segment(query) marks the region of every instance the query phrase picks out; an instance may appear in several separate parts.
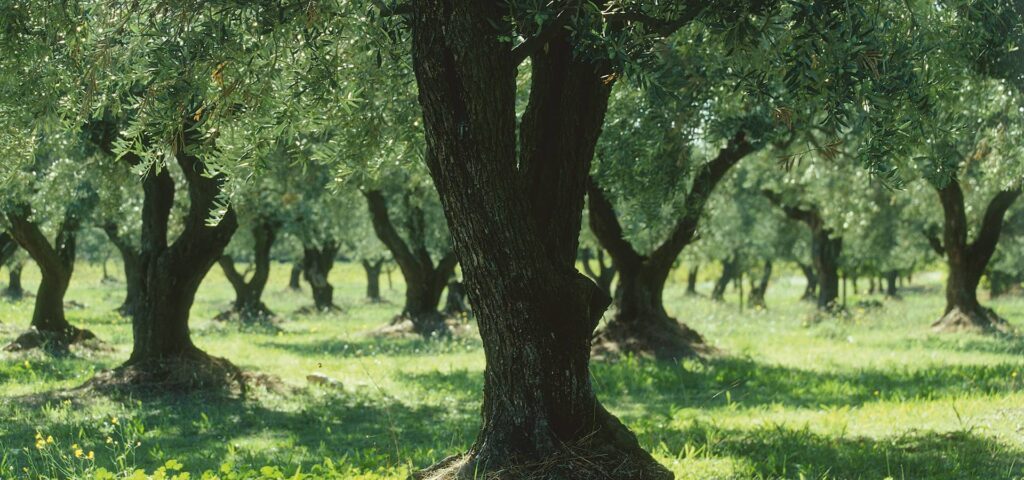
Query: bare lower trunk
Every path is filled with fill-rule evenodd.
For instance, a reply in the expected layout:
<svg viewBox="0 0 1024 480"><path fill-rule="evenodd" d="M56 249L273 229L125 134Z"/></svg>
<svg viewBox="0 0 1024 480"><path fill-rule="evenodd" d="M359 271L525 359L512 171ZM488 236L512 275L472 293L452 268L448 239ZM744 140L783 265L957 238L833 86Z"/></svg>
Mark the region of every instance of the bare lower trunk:
<svg viewBox="0 0 1024 480"><path fill-rule="evenodd" d="M446 316L455 318L469 313L470 309L466 295L466 291L465 284L457 280L453 280L448 283L447 289L448 293L446 299L444 313Z"/></svg>
<svg viewBox="0 0 1024 480"><path fill-rule="evenodd" d="M374 261L364 260L361 262L367 277L367 282L366 297L369 302L374 303L381 303L380 286L380 277L384 261L379 259Z"/></svg>
<svg viewBox="0 0 1024 480"><path fill-rule="evenodd" d="M897 289L897 279L899 278L898 271L893 270L886 272L885 276L886 286L885 295L891 298L895 298L899 297Z"/></svg>
<svg viewBox="0 0 1024 480"><path fill-rule="evenodd" d="M698 281L699 265L694 265L688 270L687 277L687 281L686 294L692 296L699 295L696 289L697 281Z"/></svg>
<svg viewBox="0 0 1024 480"><path fill-rule="evenodd" d="M324 312L338 309L333 300L333 288L328 279L330 273L333 268L339 247L335 241L329 240L320 245L307 244L304 248L303 265L303 271L305 279L310 286L314 302L314 306L317 311Z"/></svg>
<svg viewBox="0 0 1024 480"><path fill-rule="evenodd" d="M600 404L591 385L589 367L591 336L610 299L593 282L575 270L586 178L604 116L612 83L601 80L608 72L575 55L564 30L559 29L533 54L530 99L521 122L519 146L516 141L516 67L519 62L495 28L506 23L507 5L469 0L423 0L412 3L413 57L428 146L427 163L443 205L477 318L486 358L481 427L476 441L467 453L450 458L415 476L432 480L482 478L493 474L526 478L663 480L673 476L640 447L636 437Z"/></svg>
<svg viewBox="0 0 1024 480"><path fill-rule="evenodd" d="M17 207L7 214L12 236L24 250L28 252L40 269L42 278L36 294L30 332L20 337L6 348L10 351L45 346L62 349L73 343L95 337L92 333L72 326L65 318L64 299L73 272L76 252L76 234L80 224L77 211L78 205L69 206L64 218L58 227L56 237L52 246L38 225L29 220L31 212L27 206Z"/></svg>
<svg viewBox="0 0 1024 480"><path fill-rule="evenodd" d="M817 283L818 279L816 274L815 274L813 266L798 261L798 265L805 277L805 289L800 299L807 301L816 301L818 284Z"/></svg>
<svg viewBox="0 0 1024 480"><path fill-rule="evenodd" d="M595 339L594 346L594 355L617 355L627 353L648 355L661 360L674 360L705 355L714 351L700 334L669 316L664 307L662 294L667 276L668 269L663 266L657 269L640 265L633 265L621 270L614 300L615 310L611 318Z"/></svg>
<svg viewBox="0 0 1024 480"><path fill-rule="evenodd" d="M22 283L22 272L24 267L23 263L19 262L9 266L9 281L3 295L8 298L15 300L19 300L24 297L25 293Z"/></svg>
<svg viewBox="0 0 1024 480"><path fill-rule="evenodd" d="M730 257L730 258L722 262L722 272L715 284L712 291L711 299L717 301L722 301L726 290L729 284L738 276L739 264L738 258L734 257Z"/></svg>
<svg viewBox="0 0 1024 480"><path fill-rule="evenodd" d="M273 317L273 312L262 302L262 295L269 280L271 265L271 251L277 237L278 223L274 220L263 219L253 226L252 233L254 241L253 254L254 272L249 279L245 279L245 274L238 271L232 258L226 255L221 257L219 261L225 275L235 291L236 297L231 310L220 316L224 317L236 316L244 322L254 322L265 321Z"/></svg>
<svg viewBox="0 0 1024 480"><path fill-rule="evenodd" d="M302 267L300 263L295 263L297 264L293 264L290 273L289 282L288 286L290 290L297 291L301 290L301 279L303 272Z"/></svg>
<svg viewBox="0 0 1024 480"><path fill-rule="evenodd" d="M752 275L750 281L750 291L748 301L748 305L752 308L766 308L765 296L773 269L773 265L771 260L766 260L763 267L761 274L757 279Z"/></svg>
<svg viewBox="0 0 1024 480"><path fill-rule="evenodd" d="M976 238L973 242L968 242L968 229L966 211L963 193L957 180L953 179L943 188L937 190L944 213L944 226L942 244L936 246L945 253L948 269L946 288L946 306L944 314L933 326L934 330L945 331L970 330L987 331L1009 331L1009 325L992 310L981 306L977 298L977 286L994 252L1001 232L1004 215L1021 193L1020 189L999 192L988 204Z"/></svg>
<svg viewBox="0 0 1024 480"><path fill-rule="evenodd" d="M814 233L812 251L815 267L819 280L817 305L820 310L831 311L841 307L837 301L839 297L839 260L842 248L842 237L833 238L830 231L826 229L821 229Z"/></svg>

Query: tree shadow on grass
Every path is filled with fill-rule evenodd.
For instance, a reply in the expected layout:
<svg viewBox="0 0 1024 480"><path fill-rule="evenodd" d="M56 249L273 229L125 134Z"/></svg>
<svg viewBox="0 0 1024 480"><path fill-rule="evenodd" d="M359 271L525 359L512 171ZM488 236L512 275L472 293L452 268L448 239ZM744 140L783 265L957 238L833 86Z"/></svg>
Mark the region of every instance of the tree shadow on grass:
<svg viewBox="0 0 1024 480"><path fill-rule="evenodd" d="M259 346L286 351L311 357L353 358L379 356L432 356L464 352L471 349L479 349L479 340L463 338L424 340L426 339L398 339L366 337L351 339L329 338L312 342L290 343L285 341L273 340L261 342Z"/></svg>
<svg viewBox="0 0 1024 480"><path fill-rule="evenodd" d="M453 451L464 449L479 421L468 412L431 405L408 405L391 398L377 398L323 389L310 389L295 394L287 407L277 408L283 398L259 402L202 395L166 395L143 400L122 398L110 401L123 403L123 407L96 407L104 411L128 409L119 422L143 425L145 429L136 459L137 467L151 471L170 459L179 461L191 472L214 470L230 459L236 463L255 466L280 465L292 470L320 463L326 458L341 459L357 467L373 471L385 466L428 465ZM6 427L0 433L0 446L11 451L25 449L10 459L18 471L29 462L25 456L37 454L32 446L37 431L53 436L63 443L74 442L97 452L97 465L113 469L109 456L101 453L105 448L103 430L110 418L67 411L89 412L99 399L83 399L62 407L58 403L33 408L15 404L0 417Z"/></svg>
<svg viewBox="0 0 1024 480"><path fill-rule="evenodd" d="M798 408L816 408L822 406L858 406L872 401L945 398L974 394L997 395L1024 390L1019 377L1023 373L1021 363L1003 363L988 365L949 365L918 369L900 368L876 369L872 368L826 372L760 363L747 358L730 358L713 359L705 364L689 363L684 365L630 360L616 363L595 364L592 368L594 382L602 398L637 399L632 402L654 407L677 406L704 408L723 406L730 403L748 407L778 404Z"/></svg>
<svg viewBox="0 0 1024 480"><path fill-rule="evenodd" d="M726 457L738 458L751 467L755 478L873 479L890 478L947 480L976 479L1004 479L1019 478L1024 472L1024 450L968 430L945 432L912 430L879 439L862 437L828 436L813 432L806 428L794 428L784 425L771 425L748 429L725 429L696 421L682 429L669 429L654 437L666 456L685 456L685 452L709 458Z"/></svg>
<svg viewBox="0 0 1024 480"><path fill-rule="evenodd" d="M921 339L900 339L892 343L894 349L906 349L915 347L933 350L941 350L968 353L981 353L1019 355L1024 355L1024 335L1018 334L1003 334L987 336L975 334L934 334Z"/></svg>

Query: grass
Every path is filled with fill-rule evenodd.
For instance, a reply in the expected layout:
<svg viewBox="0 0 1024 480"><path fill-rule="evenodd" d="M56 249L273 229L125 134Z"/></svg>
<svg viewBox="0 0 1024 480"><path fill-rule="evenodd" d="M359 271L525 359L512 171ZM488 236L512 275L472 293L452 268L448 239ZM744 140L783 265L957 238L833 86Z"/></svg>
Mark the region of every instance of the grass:
<svg viewBox="0 0 1024 480"><path fill-rule="evenodd" d="M286 291L288 266L275 267L265 302L285 319L281 333L215 323L210 319L228 306L233 294L218 269L204 283L192 313L193 338L201 348L228 358L245 369L276 375L295 390L284 393L262 392L246 401L204 396L54 400L47 393L79 385L98 370L116 366L130 353L130 325L112 312L121 299L123 285L100 283L97 267L80 265L67 298L86 306L68 313L72 322L94 331L114 349L55 358L38 353L0 355L0 478L109 478L105 472L128 474L136 468L167 473L220 471L222 478L289 478L300 470L321 478L404 479L410 471L465 449L475 436L481 397L483 358L480 340L472 338L430 343L417 340L379 341L363 334L387 322L401 307L402 285L396 273L394 288L382 281L387 304L373 305L361 301L364 287L361 266L340 263L331 276L344 313L301 315L292 313L311 302L309 294ZM634 429L644 446L681 479L1024 479L1024 338L931 334L927 327L941 312L941 277L923 275L901 301L885 301L880 309L852 308L850 318L815 322L811 305L796 300L803 288L796 279L777 278L768 291L768 311L739 311L735 292L722 304L685 296L679 281L665 293L669 311L698 330L728 354L710 362L657 363L635 359L593 365L594 382L604 403ZM12 340L29 321L32 301L0 304L0 343ZM1024 318L1024 299L1012 298L988 302L1012 322ZM342 381L342 388L307 385L305 376L316 371ZM38 273L26 270L27 287L37 284ZM849 296L850 305L867 296Z"/></svg>

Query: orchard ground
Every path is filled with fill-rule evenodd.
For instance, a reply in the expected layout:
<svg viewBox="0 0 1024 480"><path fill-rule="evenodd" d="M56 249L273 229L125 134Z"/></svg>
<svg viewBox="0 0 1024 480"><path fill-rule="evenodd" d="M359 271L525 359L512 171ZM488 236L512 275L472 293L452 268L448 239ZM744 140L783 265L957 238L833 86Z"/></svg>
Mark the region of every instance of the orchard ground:
<svg viewBox="0 0 1024 480"><path fill-rule="evenodd" d="M109 478L99 468L124 477L135 470L201 473L210 469L226 478L292 478L298 471L333 478L404 479L412 471L467 448L476 435L481 400L483 355L475 330L454 340L374 339L366 333L387 323L401 307L402 287L397 271L392 289L382 277L383 305L363 302L365 284L361 265L340 263L331 275L342 312L314 315L293 313L311 304L308 288L299 293L286 290L288 265L276 265L264 301L283 319L277 330L211 321L229 306L234 294L218 269L214 269L201 288L192 312L193 337L199 346L248 370L278 376L285 387L273 391L257 388L245 399L204 396L117 397L72 394L69 401L53 392L78 386L98 371L119 365L130 353L131 324L113 312L123 297L123 285L100 282L99 268L80 263L66 299L82 305L67 312L73 324L93 330L112 350L80 351L59 359L40 353L1 355L0 367L0 478ZM679 269L665 295L669 312L698 330L726 354L708 362L659 363L634 359L595 363L591 370L600 398L636 432L644 446L681 479L1024 479L1024 337L929 333L929 325L942 314L941 277L937 274L919 275L899 301L849 294L850 318L813 322L813 305L798 300L803 287L795 272L782 272L768 289L768 311L740 311L734 290L723 304L684 295L686 269ZM0 304L0 341L7 343L28 325L33 301ZM1011 297L987 302L1018 327L1024 327L1024 299ZM316 372L341 381L341 386L310 384L305 377ZM35 288L39 273L27 267L26 288ZM861 300L881 300L880 308L855 306Z"/></svg>

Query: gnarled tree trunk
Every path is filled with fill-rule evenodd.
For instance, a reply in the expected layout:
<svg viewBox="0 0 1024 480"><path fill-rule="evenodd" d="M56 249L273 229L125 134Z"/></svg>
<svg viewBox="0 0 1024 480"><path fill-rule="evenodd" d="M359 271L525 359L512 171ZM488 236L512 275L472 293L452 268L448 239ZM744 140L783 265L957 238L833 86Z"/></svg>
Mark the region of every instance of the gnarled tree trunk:
<svg viewBox="0 0 1024 480"><path fill-rule="evenodd" d="M74 327L65 318L64 299L74 268L76 249L76 235L80 225L79 209L69 205L52 245L35 222L30 221L31 211L28 206L16 207L6 215L11 228L11 236L33 259L39 267L42 278L36 294L30 332L22 335L4 349L8 350L21 350L39 347L45 347L63 350L73 343L95 338L91 332Z"/></svg>
<svg viewBox="0 0 1024 480"><path fill-rule="evenodd" d="M963 193L958 180L952 179L946 186L937 190L945 214L942 243L932 242L936 250L944 252L947 261L948 275L946 286L946 305L944 314L932 327L939 331L976 330L983 331L1008 331L1010 326L992 310L982 306L977 298L977 286L996 248L1001 231L1005 213L1021 194L1021 188L998 192L988 204L978 233L973 242L968 240L968 223Z"/></svg>
<svg viewBox="0 0 1024 480"><path fill-rule="evenodd" d="M521 123L519 149L516 143L516 67L525 54L514 54L495 27L505 23L507 5L471 0L423 0L412 3L413 59L423 108L428 149L427 162L442 203L478 321L486 358L482 423L476 442L467 453L446 459L416 477L433 479L480 478L496 473L528 478L663 480L673 476L640 447L635 436L598 402L589 377L590 338L610 299L597 285L575 270L586 179L611 90L610 70L596 66L573 52L566 29L556 28L532 53L530 99Z"/></svg>
<svg viewBox="0 0 1024 480"><path fill-rule="evenodd" d="M253 322L266 321L274 316L273 312L262 302L262 296L269 278L271 266L271 250L276 239L279 226L277 221L269 219L261 219L251 228L254 241L253 252L254 271L251 277L246 281L245 273L238 271L232 258L224 254L218 261L235 292L236 297L231 310L220 315L222 318L236 316L244 322Z"/></svg>
<svg viewBox="0 0 1024 480"><path fill-rule="evenodd" d="M333 303L333 287L329 281L329 275L334 266L338 251L340 247L334 239L329 239L318 244L305 243L303 249L303 274L311 289L314 302L314 306L317 311L324 312L340 309Z"/></svg>
<svg viewBox="0 0 1024 480"><path fill-rule="evenodd" d="M245 389L241 371L226 360L213 357L199 349L192 341L189 328L189 313L202 280L220 257L237 227L237 220L233 209L229 207L215 226L209 225L207 221L218 203L223 176L219 174L210 174L204 162L191 153L190 148L199 142L198 134L188 121L178 143L173 145L175 160L183 172L189 199L189 207L181 234L171 243L168 237L170 216L174 203L176 185L168 169L152 166L143 178L142 226L139 245L137 270L126 277L139 279L139 293L132 317L133 333L133 348L130 358L115 370L99 374L88 383L96 389L119 388L126 385L142 385L152 388L183 390L234 388ZM137 166L142 160L130 153L122 157Z"/></svg>
<svg viewBox="0 0 1024 480"><path fill-rule="evenodd" d="M423 211L416 205L406 204L409 217L408 233L410 245L399 234L392 221L387 208L387 202L382 192L377 190L365 191L372 222L376 235L389 250L402 273L406 284L406 297L402 315L395 320L410 320L414 332L425 337L446 336L450 334L449 329L438 309L442 293L457 264L456 255L451 251L445 252L435 266L425 243L425 227Z"/></svg>
<svg viewBox="0 0 1024 480"><path fill-rule="evenodd" d="M588 188L590 203L590 225L602 248L608 251L619 272L619 283L614 296L615 313L595 339L594 353L615 353L628 352L653 356L660 359L675 359L709 353L713 350L698 333L668 315L663 304L663 290L674 263L682 251L693 239L705 204L716 186L733 165L753 150L741 131L715 157L696 172L691 189L685 198L686 206L669 236L648 256L641 255L625 238L613 206L595 182L591 181Z"/></svg>
<svg viewBox="0 0 1024 480"><path fill-rule="evenodd" d="M808 226L812 233L811 254L818 285L817 308L823 311L833 311L841 308L837 301L839 294L839 261L842 249L842 237L835 236L831 228L827 227L817 206L801 207L785 204L780 194L766 190L761 192L774 204L783 210L788 217L801 222ZM804 269L806 276L809 270Z"/></svg>
<svg viewBox="0 0 1024 480"><path fill-rule="evenodd" d="M886 296L892 298L898 298L899 296L897 289L897 280L899 277L898 271L894 270L890 270L885 273L885 280L886 284L885 293ZM881 285L879 285L879 290L881 290Z"/></svg>

